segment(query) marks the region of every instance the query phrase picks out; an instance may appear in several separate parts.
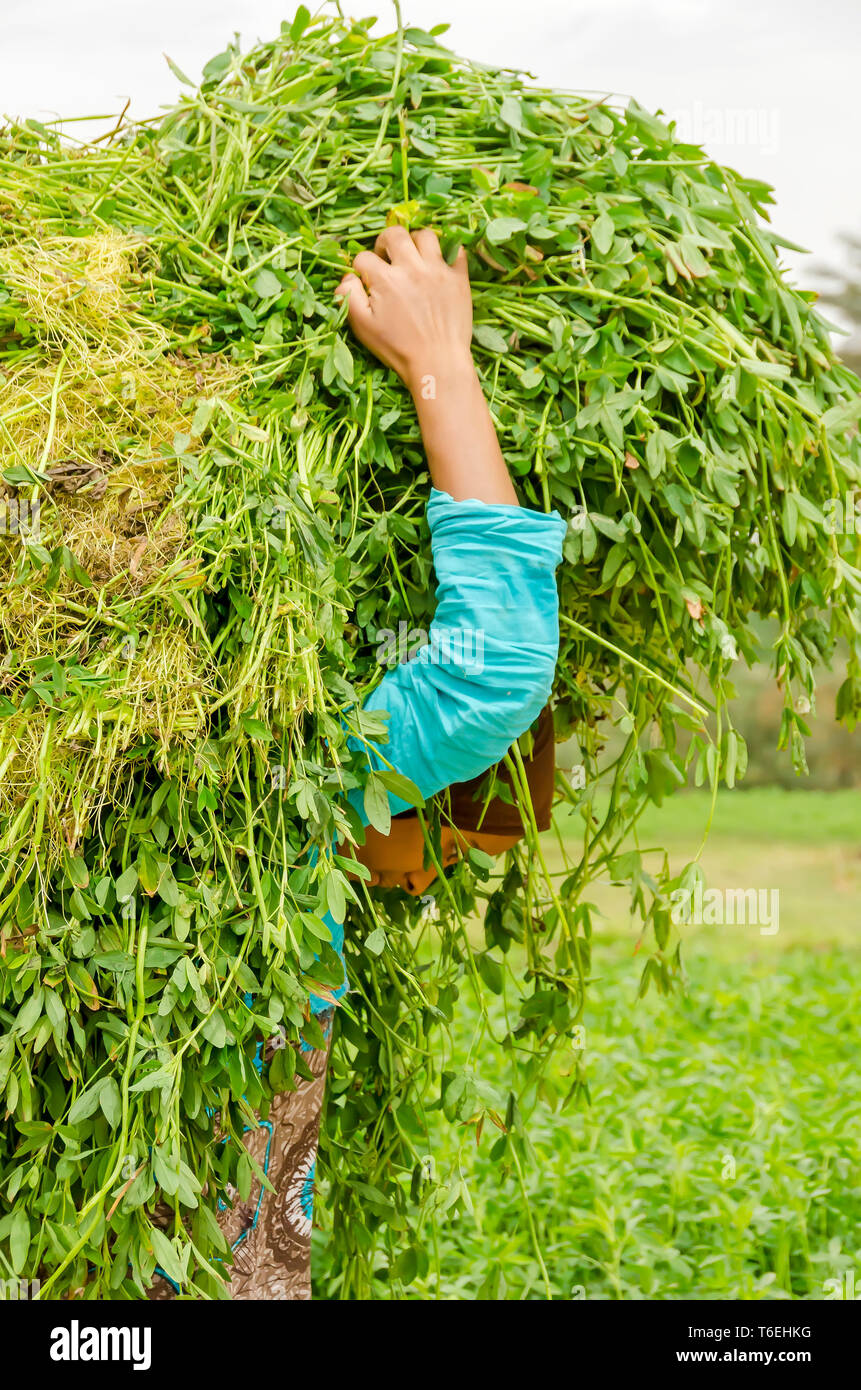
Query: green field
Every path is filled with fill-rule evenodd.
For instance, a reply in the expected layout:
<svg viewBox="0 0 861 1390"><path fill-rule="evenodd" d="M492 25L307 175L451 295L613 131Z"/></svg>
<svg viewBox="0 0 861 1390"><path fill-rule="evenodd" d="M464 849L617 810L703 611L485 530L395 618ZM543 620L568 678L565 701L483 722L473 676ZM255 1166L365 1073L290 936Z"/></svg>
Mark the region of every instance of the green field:
<svg viewBox="0 0 861 1390"><path fill-rule="evenodd" d="M772 951L755 927L686 928L689 962L702 951L732 962L741 962L766 949L769 959L778 959L794 944L818 952L829 946L861 946L861 790L810 791L764 788L720 792L701 861L709 887L779 888L780 895L780 926ZM712 797L704 792L690 792L668 799L661 808L651 807L637 825L640 848L654 847L660 855L665 847L674 870L680 869L697 854L709 824ZM610 937L636 938L626 916L626 899L624 890L609 888L589 891L589 896L607 913L606 930ZM579 826L572 814L564 826Z"/></svg>
<svg viewBox="0 0 861 1390"><path fill-rule="evenodd" d="M488 1125L477 1148L471 1130L453 1131L440 1121L429 1147L438 1173L446 1181L459 1173L469 1196L442 1218L430 1274L391 1296L453 1299L546 1297L545 1275L554 1299L823 1299L825 1281L852 1269L861 1290L861 1098L857 1046L861 996L861 935L859 931L861 792L814 793L767 790L722 794L702 862L710 885L777 886L781 895L780 931L765 937L754 927L683 929L687 991L677 996L636 998L642 963L620 889L590 894L606 915L597 929L593 980L584 1039L592 1104L555 1113L542 1105L531 1125L535 1155L524 1171L534 1230L524 1219L518 1175L493 1162L490 1153L498 1132ZM680 866L698 850L709 811L709 797L693 792L670 802L641 826L640 844L665 845ZM461 1066L471 1060L503 1110L512 1064L486 1044L474 1047L479 1020L465 992L457 1025ZM553 1075L564 1091L574 1055L558 1055Z"/></svg>

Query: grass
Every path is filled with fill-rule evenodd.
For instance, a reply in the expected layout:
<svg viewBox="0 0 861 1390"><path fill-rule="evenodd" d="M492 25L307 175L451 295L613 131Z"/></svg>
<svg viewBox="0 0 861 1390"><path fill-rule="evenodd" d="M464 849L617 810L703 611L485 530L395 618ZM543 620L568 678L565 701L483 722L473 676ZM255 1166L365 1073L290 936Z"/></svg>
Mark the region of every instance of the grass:
<svg viewBox="0 0 861 1390"><path fill-rule="evenodd" d="M780 917L778 952L796 944L814 952L858 942L858 904L861 887L861 790L795 791L769 787L748 791L720 791L701 861L708 887L779 889ZM656 866L665 847L675 872L696 856L708 826L711 804L710 793L690 792L667 800L662 808L650 807L639 822L638 839L641 848L662 847L647 863ZM767 949L755 926L695 927L683 928L687 956L704 951L728 962ZM624 891L600 886L588 894L605 914L604 932L610 936L635 940L634 928L628 924ZM571 812L559 826L564 836L569 824L575 833L580 821ZM550 851L550 861L557 866L560 857Z"/></svg>
<svg viewBox="0 0 861 1390"><path fill-rule="evenodd" d="M861 1005L861 950L857 930L861 792L819 794L768 790L721 796L703 862L709 883L773 884L781 888L781 930L766 938L750 927L686 929L687 993L636 1001L640 971L619 893L604 898L605 924L596 933L595 969L584 1039L592 1106L555 1113L540 1106L531 1126L535 1156L524 1173L535 1231L554 1299L822 1299L825 1280L861 1266L861 1088L857 1068L857 1019ZM429 1276L412 1284L406 1297L531 1299L545 1296L541 1274L515 1173L492 1161L493 1129L476 1146L469 1127L458 1132L439 1122L429 1147L441 1179L461 1175L473 1213L462 1203L443 1223ZM643 827L642 844L664 842L673 856L693 856L708 814L708 797L696 792L670 803ZM510 1062L484 1046L477 1068L504 1108ZM457 1022L462 1066L479 1021L464 991ZM559 1053L552 1079L563 1084L576 1056Z"/></svg>
<svg viewBox="0 0 861 1390"><path fill-rule="evenodd" d="M776 843L806 844L857 843L861 826L861 791L854 789L827 791L787 790L777 786L748 791L742 787L732 792L722 788L718 795L710 838L710 848L714 850L719 840L751 837L761 845ZM695 847L708 822L711 798L706 792L691 792L668 798L662 807L649 806L639 823L643 842L667 844L681 849Z"/></svg>

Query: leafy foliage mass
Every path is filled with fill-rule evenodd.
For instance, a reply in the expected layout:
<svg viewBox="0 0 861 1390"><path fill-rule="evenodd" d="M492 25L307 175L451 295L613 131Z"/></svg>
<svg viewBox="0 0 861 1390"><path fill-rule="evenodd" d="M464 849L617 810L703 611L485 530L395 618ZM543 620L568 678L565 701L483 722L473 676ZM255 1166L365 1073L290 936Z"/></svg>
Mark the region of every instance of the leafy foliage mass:
<svg viewBox="0 0 861 1390"><path fill-rule="evenodd" d="M784 699L780 737L800 767L816 668L844 638L849 660L838 712L852 720L860 705L857 536L827 528L828 505L859 480L857 381L833 359L824 323L779 270L779 240L762 221L769 190L720 167L636 104L619 109L459 60L418 29L375 38L364 24L302 10L271 43L218 55L167 115L78 149L31 120L0 135L0 420L6 521L0 625L0 1261L4 1275L42 1279L42 1296L141 1298L157 1263L192 1297L220 1297L226 1250L215 1220L217 1201L260 1180L241 1145L243 1127L304 1069L301 1052L285 1045L262 1077L253 1062L261 1034L320 1043L306 1000L340 981L324 913L346 922L351 993L338 1015L323 1145L334 1297L368 1297L424 1277L435 1220L465 1197L427 1158L427 1106L439 1106L450 1122L494 1125L494 1156L521 1180L530 1155L525 1118L538 1099L557 1105L584 1093L579 1069L564 1093L544 1080L545 1062L581 1019L592 931L587 885L598 876L626 883L649 943L642 984L668 988L679 966L666 903L678 880L646 873L638 852L619 848L643 810L693 775L714 788L742 776L746 752L730 718L733 663L758 660L755 620L777 619L772 665ZM416 424L400 382L351 344L332 287L389 220L438 227L447 251L466 245L475 298L475 356L523 502L571 516L561 577L562 643L554 705L558 736L577 735L582 778L559 792L578 807L581 833L561 876L548 873L534 833L493 881L487 859L475 854L417 908L350 882L334 846L362 833L342 794L362 784L370 821L385 826L391 776L365 777L347 734L384 735L356 706L374 679L377 630L429 626L434 595L423 509L428 483ZM473 990L510 1083L507 1107L496 1110L469 1069L447 1066L446 1033L464 987ZM482 998L507 999L494 1024ZM441 811L428 808L431 846Z"/></svg>

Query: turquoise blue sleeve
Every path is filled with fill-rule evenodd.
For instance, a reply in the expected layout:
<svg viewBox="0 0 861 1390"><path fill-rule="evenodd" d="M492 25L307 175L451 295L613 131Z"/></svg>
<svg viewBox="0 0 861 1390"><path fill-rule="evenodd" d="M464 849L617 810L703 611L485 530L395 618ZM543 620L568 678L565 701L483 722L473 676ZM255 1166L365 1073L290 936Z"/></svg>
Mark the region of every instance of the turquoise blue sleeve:
<svg viewBox="0 0 861 1390"><path fill-rule="evenodd" d="M558 603L555 570L560 562L566 525L557 512L547 514L511 505L455 500L433 488L427 510L437 582L437 608L426 643L414 658L390 671L365 701L365 709L389 711L388 744L370 748L370 761L375 768L390 764L414 783L424 797L483 772L504 756L514 741L535 721L550 695L559 646ZM392 813L407 810L407 803L391 794Z"/></svg>
<svg viewBox="0 0 861 1390"><path fill-rule="evenodd" d="M363 704L366 710L389 712L387 744L365 745L372 768L392 767L413 782L425 798L454 783L476 776L504 757L512 744L537 718L550 695L559 647L558 602L555 571L561 560L566 524L557 512L547 514L511 505L456 500L433 488L427 511L437 583L437 606L426 643L413 659L390 670ZM343 926L326 915L335 951L343 952ZM393 815L411 808L408 803L389 793ZM361 791L349 793L351 802L365 823ZM330 1006L323 999L312 997L314 1013Z"/></svg>

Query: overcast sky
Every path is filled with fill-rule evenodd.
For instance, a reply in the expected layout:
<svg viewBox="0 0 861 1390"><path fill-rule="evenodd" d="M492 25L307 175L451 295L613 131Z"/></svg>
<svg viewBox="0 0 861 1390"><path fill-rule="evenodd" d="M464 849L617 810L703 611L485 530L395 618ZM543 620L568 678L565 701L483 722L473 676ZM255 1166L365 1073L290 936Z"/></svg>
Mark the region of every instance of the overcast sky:
<svg viewBox="0 0 861 1390"><path fill-rule="evenodd" d="M815 252L814 259L841 261L838 231L861 228L860 127L857 72L861 55L861 2L855 0L609 0L402 0L405 19L424 28L450 19L452 28L443 42L472 58L526 69L544 84L636 96L643 105L669 112L718 159L774 184L777 192L776 228ZM146 116L172 101L178 85L161 56L165 50L193 78L238 28L247 41L272 34L296 9L296 0L45 0L0 0L0 113L19 115L114 113L130 97L133 115ZM391 28L389 0L354 0L347 12L381 15L380 27ZM810 258L791 257L800 283L814 283Z"/></svg>

